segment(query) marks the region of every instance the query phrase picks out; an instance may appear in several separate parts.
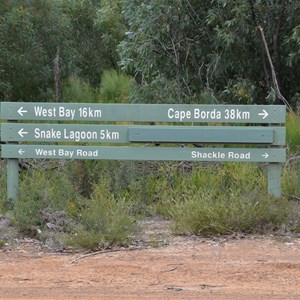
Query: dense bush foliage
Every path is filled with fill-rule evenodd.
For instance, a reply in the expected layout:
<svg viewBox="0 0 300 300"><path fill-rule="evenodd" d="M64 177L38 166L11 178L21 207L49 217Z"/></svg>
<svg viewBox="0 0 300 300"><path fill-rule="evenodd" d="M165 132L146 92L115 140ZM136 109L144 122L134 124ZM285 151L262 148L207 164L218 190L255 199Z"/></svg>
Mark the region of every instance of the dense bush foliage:
<svg viewBox="0 0 300 300"><path fill-rule="evenodd" d="M114 245L128 245L138 229L137 222L141 218L158 216L171 220L174 234L195 234L199 235L228 234L234 232L259 233L281 230L293 231L299 228L300 216L299 205L292 200L300 196L298 180L295 174L298 170L296 164L288 164L284 170L283 179L283 197L276 199L267 196L267 186L264 167L249 163L226 163L222 164L202 163L193 165L187 164L148 162L117 162L97 161L85 165L84 181L80 181L76 175L76 162L70 162L58 170L25 171L22 175L20 198L9 207L6 203L5 197L1 198L1 212L11 212L13 222L22 234L42 238L41 232L53 230L59 239L64 234L63 243L79 248L97 249ZM0 179L3 184L6 176L2 174Z"/></svg>
<svg viewBox="0 0 300 300"><path fill-rule="evenodd" d="M187 0L63 0L3 0L0 4L0 99L10 101L58 101L61 87L68 84L69 78L78 78L97 90L100 86L104 70L120 70L133 77L136 83L131 89L130 99L135 102L168 103L200 103L208 101L241 104L282 103L278 93L282 93L294 109L299 104L300 92L298 83L300 78L299 68L300 36L299 23L300 19L300 2L292 0L277 1L243 0L236 1L224 0L211 1ZM128 78L123 78L126 86ZM262 32L266 41L264 45Z"/></svg>

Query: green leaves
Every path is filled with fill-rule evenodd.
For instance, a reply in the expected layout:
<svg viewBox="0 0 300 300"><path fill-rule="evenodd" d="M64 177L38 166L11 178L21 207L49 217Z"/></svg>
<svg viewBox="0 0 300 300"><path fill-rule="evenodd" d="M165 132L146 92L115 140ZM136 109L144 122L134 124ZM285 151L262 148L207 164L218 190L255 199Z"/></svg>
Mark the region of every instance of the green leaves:
<svg viewBox="0 0 300 300"><path fill-rule="evenodd" d="M229 101L233 102L238 98L238 103L247 102L264 103L274 87L271 71L264 46L259 35L258 26L263 26L273 63L275 67L282 94L287 98L292 98L299 90L291 81L288 74L292 71L285 61L291 65L298 62L299 46L298 18L300 5L292 1L280 2L276 1L244 0L233 1L227 0L203 1L183 0L171 1L165 0L159 1L123 0L123 16L128 24L126 39L119 44L120 66L126 71L134 74L144 94L148 90L151 94L151 88L155 82L160 82L162 87L164 82L175 81L175 92L172 102L189 102L200 96L203 90L209 91L218 98L233 89L227 89L231 85L239 87L247 86L248 94L244 100L231 93L227 94ZM297 75L293 76L294 80L299 76L297 68ZM160 94L164 94L164 90L160 90ZM279 102L276 96L275 102Z"/></svg>
<svg viewBox="0 0 300 300"><path fill-rule="evenodd" d="M59 50L58 62L61 74L60 85L71 75L75 74L94 86L99 84L103 70L117 67L118 55L116 49L119 42L124 35L121 16L118 1L102 1L104 2L86 0L80 1L42 0L31 0L25 1L15 0L0 4L0 98L9 101L54 101L54 61Z"/></svg>
<svg viewBox="0 0 300 300"><path fill-rule="evenodd" d="M186 97L192 95L196 86L191 84L192 81L197 81L197 72L204 61L202 56L200 44L205 38L205 33L201 29L201 20L191 6L191 2L179 0L173 1L148 1L148 2L137 0L133 2L124 0L123 2L123 15L128 24L127 38L119 45L120 61L120 65L124 70L133 72L141 86L149 86L156 82L160 82L162 90L165 82L175 81L175 96L172 102L184 102Z"/></svg>
<svg viewBox="0 0 300 300"><path fill-rule="evenodd" d="M29 0L1 0L0 9L0 98L4 100L17 101L47 101L55 99L54 90L59 85L53 74L54 65L53 61L59 52L58 63L60 70L61 86L72 75L95 88L99 86L104 70L120 69L135 78L137 85L131 88L131 100L155 103L161 102L176 103L202 102L201 95L209 93L208 98L234 103L255 103L262 104L269 101L273 96L272 92L275 88L269 60L258 27L263 29L281 93L296 107L299 91L298 83L300 75L299 61L300 47L300 2L291 0L280 1L270 0L217 0L211 1L195 0ZM238 97L242 89L248 94L244 97ZM272 101L279 104L277 93Z"/></svg>
<svg viewBox="0 0 300 300"><path fill-rule="evenodd" d="M0 97L10 101L44 101L52 98L53 81L52 62L58 47L60 47L63 59L67 56L65 49L66 43L64 42L68 29L68 21L65 15L56 6L56 1L27 1L25 5L22 1L12 1L5 7L0 7L0 13L2 21L0 24L0 38L1 36L0 49L1 54L0 65Z"/></svg>

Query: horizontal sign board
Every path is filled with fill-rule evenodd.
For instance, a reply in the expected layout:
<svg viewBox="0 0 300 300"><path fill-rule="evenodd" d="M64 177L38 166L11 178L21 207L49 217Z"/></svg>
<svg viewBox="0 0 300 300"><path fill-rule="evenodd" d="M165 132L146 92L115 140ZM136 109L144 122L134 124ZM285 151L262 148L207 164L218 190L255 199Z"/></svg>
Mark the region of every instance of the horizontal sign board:
<svg viewBox="0 0 300 300"><path fill-rule="evenodd" d="M157 160L180 161L213 161L224 162L228 161L245 162L284 162L286 158L286 149L265 149L261 148L257 149L249 148L205 148L183 147L137 147L115 146L67 146L27 145L15 145L7 144L2 146L2 158L29 158L52 159L83 159L106 160Z"/></svg>
<svg viewBox="0 0 300 300"><path fill-rule="evenodd" d="M158 128L157 126L147 127L140 127L129 128L129 142L164 142L169 143L183 142L223 143L241 143L272 144L274 139L273 135L274 135L273 129L266 127L259 128L249 127L203 127L195 127L191 128L185 127L176 128L175 126L171 128L163 127L165 128Z"/></svg>
<svg viewBox="0 0 300 300"><path fill-rule="evenodd" d="M123 143L128 142L128 126L109 125L67 124L38 124L30 123L32 124L18 123L3 123L1 126L1 141L32 141L39 142L37 141L48 142L70 142L74 143L79 142L98 142Z"/></svg>
<svg viewBox="0 0 300 300"><path fill-rule="evenodd" d="M175 104L102 104L80 103L40 103L18 102L1 102L0 118L6 120L28 120L79 121L126 121L149 122L206 122L239 123L285 123L286 115L286 107L283 105L205 105L189 104L185 105Z"/></svg>
<svg viewBox="0 0 300 300"><path fill-rule="evenodd" d="M38 142L67 142L78 143L82 142L97 143L123 143L134 142L189 143L237 143L235 144L244 143L281 145L285 144L285 127L260 127L238 126L233 127L227 126L160 126L106 125L82 124L63 124L11 123L3 123L1 126L1 140L9 142L25 141Z"/></svg>

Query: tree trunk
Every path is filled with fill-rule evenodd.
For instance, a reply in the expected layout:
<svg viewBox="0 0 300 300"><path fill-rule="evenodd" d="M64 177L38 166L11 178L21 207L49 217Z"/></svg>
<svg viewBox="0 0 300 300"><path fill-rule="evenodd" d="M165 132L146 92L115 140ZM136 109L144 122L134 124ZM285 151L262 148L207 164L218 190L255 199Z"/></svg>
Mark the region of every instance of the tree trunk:
<svg viewBox="0 0 300 300"><path fill-rule="evenodd" d="M58 46L56 56L53 62L54 66L54 73L55 91L55 100L56 102L60 102L61 94L61 77L60 60L59 52L59 48Z"/></svg>

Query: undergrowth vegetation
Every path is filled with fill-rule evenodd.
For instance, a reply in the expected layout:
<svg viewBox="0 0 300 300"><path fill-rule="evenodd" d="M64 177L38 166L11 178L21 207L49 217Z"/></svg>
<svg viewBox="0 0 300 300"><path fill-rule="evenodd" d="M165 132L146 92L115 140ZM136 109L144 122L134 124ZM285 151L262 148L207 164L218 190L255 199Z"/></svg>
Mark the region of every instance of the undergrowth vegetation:
<svg viewBox="0 0 300 300"><path fill-rule="evenodd" d="M63 86L62 93L62 100L65 102L73 102L78 103L82 102L87 103L127 103L129 98L129 94L130 90L134 87L132 78L129 76L115 70L105 70L102 75L99 86L94 87L87 81L85 81L75 76L70 76L66 82Z"/></svg>
<svg viewBox="0 0 300 300"><path fill-rule="evenodd" d="M26 171L22 176L19 199L11 208L12 220L22 235L38 238L41 231L52 230L58 235L64 233L64 242L76 248L96 249L116 245L129 245L138 228L138 220L147 217L161 216L171 221L173 234L193 234L205 236L213 234L228 234L233 232L260 233L282 229L290 231L299 227L299 209L292 199L285 197L277 199L267 196L267 185L264 167L249 163L199 164L193 165L186 163L181 164L156 162L113 162L101 161L85 166L89 180L79 182L77 177L69 175L79 167L73 162L69 162L65 169ZM297 191L292 165L284 173L283 187L284 193L295 196ZM9 210L9 206L5 205L6 200L1 197L1 211ZM63 212L59 218L53 217L58 212ZM6 180L1 175L1 183Z"/></svg>

